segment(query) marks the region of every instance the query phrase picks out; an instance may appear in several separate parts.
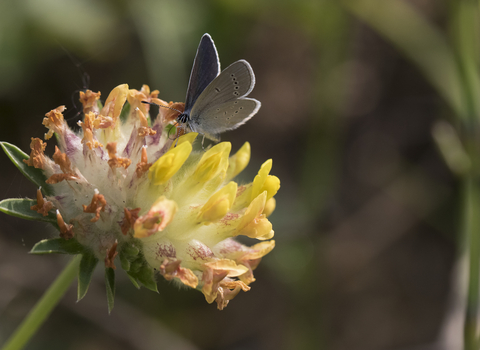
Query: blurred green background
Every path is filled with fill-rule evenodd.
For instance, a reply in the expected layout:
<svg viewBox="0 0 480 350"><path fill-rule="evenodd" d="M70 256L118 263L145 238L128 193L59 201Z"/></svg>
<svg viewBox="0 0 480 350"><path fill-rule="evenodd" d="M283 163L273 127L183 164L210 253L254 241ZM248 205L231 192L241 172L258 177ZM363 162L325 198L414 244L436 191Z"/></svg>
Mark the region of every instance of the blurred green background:
<svg viewBox="0 0 480 350"><path fill-rule="evenodd" d="M462 331L457 322L462 300L457 297L458 274L454 270L460 219L459 185L441 157L432 136L432 127L441 120L454 120L464 109L454 62L457 50L446 45L453 31L454 1L416 0L361 0L241 1L147 0L127 1L101 0L4 0L0 2L0 140L13 143L28 152L31 137L42 137L46 130L41 123L45 113L60 105L67 105L66 117L74 126L79 117L78 91L88 88L105 96L117 85L124 83L139 90L143 83L160 90L160 99L184 101L191 66L201 34L208 32L215 41L223 68L242 57L251 63L258 83L250 96L262 101L261 111L242 128L222 135L237 150L246 140L252 144L252 160L240 179L249 182L266 159L273 158L273 174L280 178L282 187L277 195L277 208L270 218L275 230L276 247L259 265L251 291L237 296L223 312L206 303L200 292L177 288L160 278L158 295L146 289L136 290L123 273L118 274L116 306L108 317L102 274L98 274L84 300L77 304L73 287L26 349L234 349L320 349L343 350L411 349L441 349L460 344ZM68 257L28 256L34 243L55 233L48 226L0 215L0 342L4 341L67 262ZM35 189L1 153L0 197L35 197ZM45 153L53 155L53 141Z"/></svg>

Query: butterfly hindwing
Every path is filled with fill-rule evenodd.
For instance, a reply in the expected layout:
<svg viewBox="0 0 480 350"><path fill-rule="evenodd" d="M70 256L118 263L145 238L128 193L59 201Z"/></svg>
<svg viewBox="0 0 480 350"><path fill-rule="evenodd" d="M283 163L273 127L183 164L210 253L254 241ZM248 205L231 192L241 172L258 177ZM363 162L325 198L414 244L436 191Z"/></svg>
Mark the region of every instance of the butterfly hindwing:
<svg viewBox="0 0 480 350"><path fill-rule="evenodd" d="M249 94L252 90L255 84L255 79L253 71L249 63L244 60L240 60L233 63L220 73L207 87L198 98L190 114L192 120L205 111L213 106L219 105L226 102L232 101Z"/></svg>

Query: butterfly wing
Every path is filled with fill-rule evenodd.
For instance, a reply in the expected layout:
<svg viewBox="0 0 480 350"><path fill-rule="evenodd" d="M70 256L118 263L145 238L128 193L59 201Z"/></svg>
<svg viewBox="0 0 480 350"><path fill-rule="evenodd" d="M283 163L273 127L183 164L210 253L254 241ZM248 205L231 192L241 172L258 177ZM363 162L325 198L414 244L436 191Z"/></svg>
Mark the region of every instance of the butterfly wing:
<svg viewBox="0 0 480 350"><path fill-rule="evenodd" d="M255 84L255 77L252 69L249 63L244 60L238 60L224 70L208 85L195 102L190 114L190 126L192 130L204 134L209 137L222 132L236 128L244 123L256 114L261 105L259 101L249 98L245 98L252 90Z"/></svg>
<svg viewBox="0 0 480 350"><path fill-rule="evenodd" d="M205 89L220 73L220 64L217 51L213 41L209 34L204 34L202 37L198 47L194 62L190 76L185 103L185 113L189 114L196 101Z"/></svg>
<svg viewBox="0 0 480 350"><path fill-rule="evenodd" d="M204 134L209 138L216 141L219 139L216 135L226 131L235 129L246 122L256 114L261 106L261 104L258 100L250 98L239 98L235 100L226 102L220 105L215 106L203 112L199 118L193 120L190 124L192 131L198 132ZM203 117L204 114L207 117Z"/></svg>

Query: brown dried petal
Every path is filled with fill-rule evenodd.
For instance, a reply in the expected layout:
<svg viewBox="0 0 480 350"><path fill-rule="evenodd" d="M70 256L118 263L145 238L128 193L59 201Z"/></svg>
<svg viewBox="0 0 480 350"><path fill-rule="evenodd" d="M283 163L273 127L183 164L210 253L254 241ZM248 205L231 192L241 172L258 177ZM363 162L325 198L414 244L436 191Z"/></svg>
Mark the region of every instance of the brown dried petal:
<svg viewBox="0 0 480 350"><path fill-rule="evenodd" d="M136 173L137 177L141 177L143 174L147 172L152 165L152 163L148 163L147 154L146 148L144 146L142 149L141 158L140 162L136 164Z"/></svg>
<svg viewBox="0 0 480 350"><path fill-rule="evenodd" d="M53 208L53 203L49 201L44 200L40 189L37 189L37 204L33 206L30 207L30 209L37 212L38 213L44 215L42 216L47 216L49 211Z"/></svg>
<svg viewBox="0 0 480 350"><path fill-rule="evenodd" d="M72 238L74 237L73 226L73 225L65 223L59 211L57 209L57 223L59 227L60 231L60 237L61 237L67 240Z"/></svg>
<svg viewBox="0 0 480 350"><path fill-rule="evenodd" d="M24 159L23 162L29 166L32 166L36 168L43 169L44 169L45 165L45 158L44 151L46 147L46 143L41 140L42 139L37 138L33 138L32 137L30 146L31 150L30 158L28 160Z"/></svg>
<svg viewBox="0 0 480 350"><path fill-rule="evenodd" d="M159 269L159 271L167 280L171 280L174 278L179 278L183 284L184 284L195 289L198 284L198 279L190 269L180 267L181 260L169 259L165 259Z"/></svg>
<svg viewBox="0 0 480 350"><path fill-rule="evenodd" d="M116 147L116 142L109 142L107 145L107 149L109 156L110 159L108 161L109 166L114 170L115 168L124 167L125 169L129 167L132 161L128 158L118 157L116 155L117 152Z"/></svg>
<svg viewBox="0 0 480 350"><path fill-rule="evenodd" d="M111 248L106 250L105 265L107 267L109 267L115 270L116 268L116 266L114 264L114 260L118 253L116 250L118 243L119 242L115 241Z"/></svg>
<svg viewBox="0 0 480 350"><path fill-rule="evenodd" d="M96 93L92 91L87 89L85 92L81 91L80 92L80 96L79 101L82 103L83 107L83 111L85 115L91 112L97 112L98 114L98 108L97 101L100 97L101 93L99 92Z"/></svg>
<svg viewBox="0 0 480 350"><path fill-rule="evenodd" d="M47 127L49 130L45 137L46 140L50 139L53 136L54 132L60 133L61 135L64 125L64 118L62 113L67 108L64 106L60 106L56 108L45 114L46 117L43 120L43 125Z"/></svg>
<svg viewBox="0 0 480 350"><path fill-rule="evenodd" d="M124 213L125 215L123 220L122 221L121 226L121 230L124 235L126 235L130 229L133 229L134 224L137 219L138 219L140 208L131 209L124 208Z"/></svg>
<svg viewBox="0 0 480 350"><path fill-rule="evenodd" d="M102 195L97 192L95 192L91 202L88 206L82 204L83 210L86 213L92 213L96 214L95 217L90 220L91 222L95 222L99 220L100 216L100 212L106 211L105 210L105 208L107 203L103 195Z"/></svg>

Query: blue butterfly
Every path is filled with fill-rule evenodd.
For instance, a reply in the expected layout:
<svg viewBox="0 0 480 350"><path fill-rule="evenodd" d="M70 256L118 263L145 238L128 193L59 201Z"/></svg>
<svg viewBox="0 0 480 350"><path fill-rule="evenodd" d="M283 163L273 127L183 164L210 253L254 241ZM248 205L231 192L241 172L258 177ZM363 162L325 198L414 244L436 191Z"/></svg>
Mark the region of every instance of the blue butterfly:
<svg viewBox="0 0 480 350"><path fill-rule="evenodd" d="M213 41L209 34L204 34L198 47L190 77L186 96L185 111L176 118L178 122L187 124L191 131L197 132L214 141L220 141L219 134L228 130L235 129L254 116L262 105L258 100L245 97L253 90L255 83L254 73L249 63L243 59L235 62L221 72L218 54Z"/></svg>

